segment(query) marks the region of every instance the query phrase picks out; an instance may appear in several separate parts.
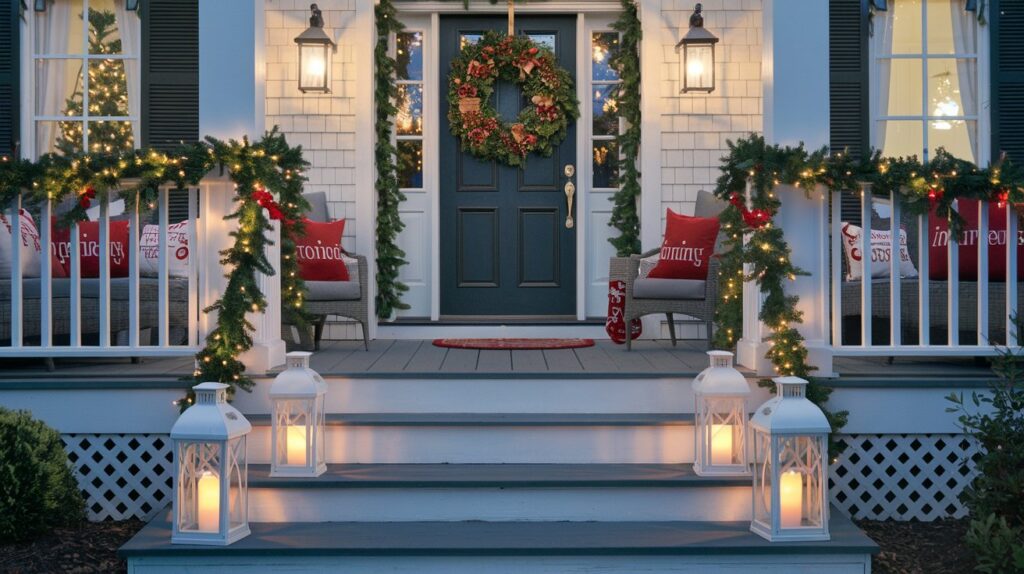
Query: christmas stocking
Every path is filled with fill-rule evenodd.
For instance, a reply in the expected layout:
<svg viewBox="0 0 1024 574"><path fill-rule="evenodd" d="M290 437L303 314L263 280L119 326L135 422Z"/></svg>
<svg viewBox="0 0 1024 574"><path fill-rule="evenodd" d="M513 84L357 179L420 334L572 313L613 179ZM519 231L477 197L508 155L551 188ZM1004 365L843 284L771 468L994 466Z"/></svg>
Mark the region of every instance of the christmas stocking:
<svg viewBox="0 0 1024 574"><path fill-rule="evenodd" d="M624 344L626 337L626 328L624 320L625 292L625 283L620 280L609 280L608 307L606 322L606 331L612 341L618 344ZM632 339L637 339L642 333L642 324L640 319L634 319L630 326Z"/></svg>

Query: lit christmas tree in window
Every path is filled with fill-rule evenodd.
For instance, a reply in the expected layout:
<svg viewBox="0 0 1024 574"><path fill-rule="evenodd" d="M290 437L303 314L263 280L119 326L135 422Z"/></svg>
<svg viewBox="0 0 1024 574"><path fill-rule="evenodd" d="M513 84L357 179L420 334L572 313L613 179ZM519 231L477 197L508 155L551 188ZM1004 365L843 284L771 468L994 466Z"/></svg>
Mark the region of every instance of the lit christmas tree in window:
<svg viewBox="0 0 1024 574"><path fill-rule="evenodd" d="M91 120L95 117L129 116L127 84L124 61L119 59L89 59L88 64L88 99L83 98L83 87L79 84L70 98L66 99L65 115L69 117L87 116L89 152L115 152L135 148L131 122L114 120ZM122 54L122 47L115 14L111 11L89 9L89 54ZM56 144L57 150L65 155L82 151L83 141L83 121L66 121L60 123L61 133ZM88 105L88 114L83 113L83 105Z"/></svg>

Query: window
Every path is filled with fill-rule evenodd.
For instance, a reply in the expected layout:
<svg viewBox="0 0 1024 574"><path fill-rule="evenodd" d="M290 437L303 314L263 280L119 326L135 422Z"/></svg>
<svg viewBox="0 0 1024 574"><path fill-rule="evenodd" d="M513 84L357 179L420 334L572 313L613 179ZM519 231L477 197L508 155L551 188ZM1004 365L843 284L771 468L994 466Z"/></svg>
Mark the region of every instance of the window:
<svg viewBox="0 0 1024 574"><path fill-rule="evenodd" d="M47 3L46 11L33 13L33 60L34 106L32 112L36 156L50 152L75 153L83 150L109 152L134 148L139 142L140 83L139 78L140 22L136 12L128 10L124 0L57 0Z"/></svg>
<svg viewBox="0 0 1024 574"><path fill-rule="evenodd" d="M424 91L423 32L403 32L396 35L396 69L398 96L395 126L397 145L399 187L405 189L420 189L424 187L423 176L423 101Z"/></svg>
<svg viewBox="0 0 1024 574"><path fill-rule="evenodd" d="M592 188L618 188L618 148L615 139L620 130L619 123L618 100L621 81L617 70L610 63L619 50L619 36L617 32L594 32L591 37L592 55L591 83L592 89Z"/></svg>
<svg viewBox="0 0 1024 574"><path fill-rule="evenodd" d="M874 61L873 72L873 145L888 156L916 156L926 161L940 146L960 158L977 163L979 156L979 46L976 13L965 11L962 0L894 0L889 3L888 10L874 13L871 46Z"/></svg>

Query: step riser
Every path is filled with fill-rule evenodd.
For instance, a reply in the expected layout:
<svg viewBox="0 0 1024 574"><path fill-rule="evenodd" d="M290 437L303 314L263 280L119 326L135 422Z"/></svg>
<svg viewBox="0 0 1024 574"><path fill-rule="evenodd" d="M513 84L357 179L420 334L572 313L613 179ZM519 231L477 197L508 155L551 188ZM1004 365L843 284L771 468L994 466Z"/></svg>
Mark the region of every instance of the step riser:
<svg viewBox="0 0 1024 574"><path fill-rule="evenodd" d="M191 557L144 557L128 559L130 574L249 574L253 572L300 574L322 574L330 572L344 572L348 574L476 574L554 574L594 572L606 574L734 574L753 572L760 574L868 574L870 570L870 554L852 554L846 555L718 556L487 556L482 557L436 556L308 556L286 557L275 556Z"/></svg>
<svg viewBox="0 0 1024 574"><path fill-rule="evenodd" d="M476 378L422 379L345 379L328 377L327 412L332 413L652 413L693 413L692 378L619 380L613 379L482 379ZM260 379L251 393L238 393L233 401L243 413L268 414L271 410L268 392L272 379ZM758 389L747 403L752 410L769 396Z"/></svg>
<svg viewBox="0 0 1024 574"><path fill-rule="evenodd" d="M552 464L591 463L688 463L694 460L693 427L689 425L611 426L592 427L584 426L516 427L512 426L328 426L326 436L327 463L411 463L418 464L441 463L463 464L472 463L548 463ZM248 437L248 460L255 464L270 464L270 427L257 425Z"/></svg>
<svg viewBox="0 0 1024 574"><path fill-rule="evenodd" d="M748 521L751 513L750 487L618 488L343 488L325 489L303 488L250 488L249 517L252 522L405 522L428 521L694 521Z"/></svg>

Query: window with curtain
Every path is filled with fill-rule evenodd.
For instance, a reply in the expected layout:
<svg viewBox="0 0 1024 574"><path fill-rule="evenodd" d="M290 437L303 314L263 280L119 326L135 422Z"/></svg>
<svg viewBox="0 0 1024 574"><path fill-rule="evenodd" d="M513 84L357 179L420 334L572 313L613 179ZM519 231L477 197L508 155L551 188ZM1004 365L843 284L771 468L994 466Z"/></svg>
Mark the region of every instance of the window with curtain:
<svg viewBox="0 0 1024 574"><path fill-rule="evenodd" d="M886 10L874 13L871 48L874 63L871 82L874 87L873 118L873 146L888 156L916 156L926 161L940 146L961 159L978 162L978 119L980 114L978 92L978 24L975 12L965 11L963 0L891 0Z"/></svg>
<svg viewBox="0 0 1024 574"><path fill-rule="evenodd" d="M139 62L141 25L136 12L127 10L125 0L50 0L45 11L33 13L33 68L34 96L33 123L36 156L51 152L72 153L83 151L109 152L135 148L140 140L139 112L140 104Z"/></svg>

